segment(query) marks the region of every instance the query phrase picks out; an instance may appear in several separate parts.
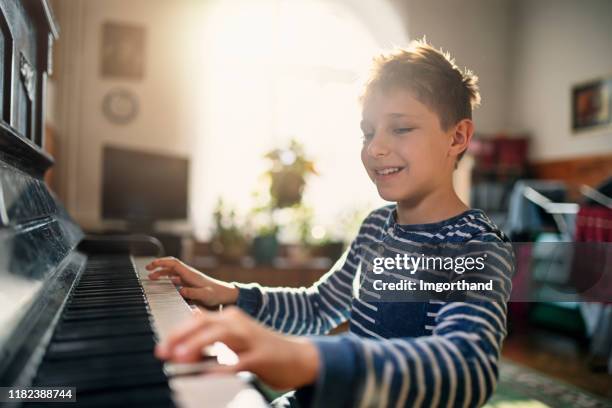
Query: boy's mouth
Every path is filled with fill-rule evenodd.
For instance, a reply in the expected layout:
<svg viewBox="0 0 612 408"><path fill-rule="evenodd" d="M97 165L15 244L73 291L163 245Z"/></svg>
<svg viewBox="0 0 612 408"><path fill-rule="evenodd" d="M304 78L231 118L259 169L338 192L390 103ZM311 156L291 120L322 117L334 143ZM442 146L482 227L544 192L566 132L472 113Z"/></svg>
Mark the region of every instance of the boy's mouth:
<svg viewBox="0 0 612 408"><path fill-rule="evenodd" d="M377 178L381 178L386 179L398 174L398 173L402 171L405 167L386 167L382 168L374 169L374 172L377 177Z"/></svg>

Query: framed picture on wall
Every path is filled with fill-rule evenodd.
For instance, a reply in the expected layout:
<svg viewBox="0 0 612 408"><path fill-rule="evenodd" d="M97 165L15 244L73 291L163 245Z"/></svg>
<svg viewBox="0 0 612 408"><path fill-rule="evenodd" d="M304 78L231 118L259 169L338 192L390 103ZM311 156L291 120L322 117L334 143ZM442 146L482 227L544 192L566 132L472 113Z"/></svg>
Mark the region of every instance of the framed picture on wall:
<svg viewBox="0 0 612 408"><path fill-rule="evenodd" d="M586 130L597 129L612 127L612 76L607 78L595 80L573 86L571 102L572 104L572 131L577 132Z"/></svg>
<svg viewBox="0 0 612 408"><path fill-rule="evenodd" d="M142 79L144 75L145 65L145 28L139 25L111 22L106 22L102 26L101 63L100 71L102 76L106 78L121 79Z"/></svg>

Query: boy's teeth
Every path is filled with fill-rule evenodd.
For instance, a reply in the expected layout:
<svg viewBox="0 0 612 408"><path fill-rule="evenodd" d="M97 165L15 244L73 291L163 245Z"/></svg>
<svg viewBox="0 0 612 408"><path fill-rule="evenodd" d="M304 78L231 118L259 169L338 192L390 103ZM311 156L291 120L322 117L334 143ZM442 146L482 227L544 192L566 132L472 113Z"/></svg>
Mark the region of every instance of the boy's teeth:
<svg viewBox="0 0 612 408"><path fill-rule="evenodd" d="M400 170L400 168L396 167L394 168L388 168L380 170L377 170L377 173L381 175L385 175L389 174L394 173Z"/></svg>

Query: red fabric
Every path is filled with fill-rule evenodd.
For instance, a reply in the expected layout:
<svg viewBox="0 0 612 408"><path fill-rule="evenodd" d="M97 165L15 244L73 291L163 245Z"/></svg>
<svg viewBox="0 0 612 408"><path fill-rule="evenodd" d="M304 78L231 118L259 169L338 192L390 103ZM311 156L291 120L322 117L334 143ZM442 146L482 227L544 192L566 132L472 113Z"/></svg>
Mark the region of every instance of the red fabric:
<svg viewBox="0 0 612 408"><path fill-rule="evenodd" d="M585 300L598 301L604 300L604 303L612 303L612 274L608 262L611 258L612 245L591 245L579 244L584 242L603 243L612 243L612 210L602 206L583 206L577 214L575 240L577 242L573 265L572 276L577 287Z"/></svg>
<svg viewBox="0 0 612 408"><path fill-rule="evenodd" d="M575 242L612 242L612 210L605 207L595 206L582 206L577 214L576 225L576 231Z"/></svg>

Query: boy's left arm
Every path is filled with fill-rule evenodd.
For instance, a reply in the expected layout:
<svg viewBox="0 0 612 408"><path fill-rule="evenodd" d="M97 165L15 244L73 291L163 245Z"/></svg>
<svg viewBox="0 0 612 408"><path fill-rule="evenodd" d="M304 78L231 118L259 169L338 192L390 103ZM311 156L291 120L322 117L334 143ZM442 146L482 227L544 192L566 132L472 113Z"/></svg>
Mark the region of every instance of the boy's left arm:
<svg viewBox="0 0 612 408"><path fill-rule="evenodd" d="M381 339L364 339L349 335L312 339L320 352L322 362L317 382L313 390L309 390L311 405L319 407L334 406L482 406L492 394L496 386L501 345L506 333L505 305L493 302L469 303L454 302L445 304L438 316L439 327L430 336L415 338Z"/></svg>
<svg viewBox="0 0 612 408"><path fill-rule="evenodd" d="M511 277L515 266L513 251L509 243L486 243L488 259L485 270L463 278L470 282L494 281L494 290L485 297L480 293L469 293L465 301L450 300L439 309L432 335L419 338L365 339L350 335L311 339L317 345L322 363L316 386L306 391L311 406L482 406L494 392L498 376L498 364L502 343L506 333L507 304L511 289Z"/></svg>

